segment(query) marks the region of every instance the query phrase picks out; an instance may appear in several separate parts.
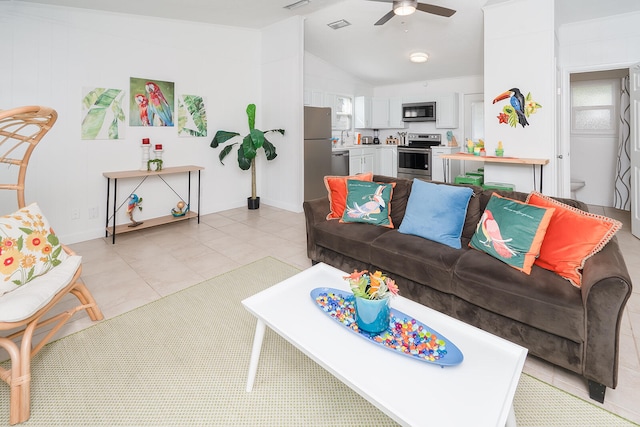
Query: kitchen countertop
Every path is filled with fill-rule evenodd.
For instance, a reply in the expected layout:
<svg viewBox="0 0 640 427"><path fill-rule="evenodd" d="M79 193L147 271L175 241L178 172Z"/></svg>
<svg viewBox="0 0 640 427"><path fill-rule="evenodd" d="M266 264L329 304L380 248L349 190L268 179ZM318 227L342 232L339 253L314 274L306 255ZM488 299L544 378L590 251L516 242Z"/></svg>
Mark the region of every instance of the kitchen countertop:
<svg viewBox="0 0 640 427"><path fill-rule="evenodd" d="M332 152L342 151L346 151L352 149L357 149L372 148L377 149L386 148L397 147L397 145L391 144L359 144L361 145L353 144L348 144L342 145L338 144L338 145L332 147Z"/></svg>

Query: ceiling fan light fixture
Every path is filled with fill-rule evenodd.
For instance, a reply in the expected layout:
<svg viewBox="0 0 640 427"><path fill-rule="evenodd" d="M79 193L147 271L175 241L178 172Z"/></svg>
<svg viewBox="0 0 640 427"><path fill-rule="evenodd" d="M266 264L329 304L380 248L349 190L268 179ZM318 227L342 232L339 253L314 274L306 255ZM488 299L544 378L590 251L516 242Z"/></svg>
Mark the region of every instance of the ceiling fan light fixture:
<svg viewBox="0 0 640 427"><path fill-rule="evenodd" d="M393 10L396 15L404 16L409 15L415 12L417 8L417 0L393 0Z"/></svg>
<svg viewBox="0 0 640 427"><path fill-rule="evenodd" d="M428 58L429 57L427 53L421 52L415 52L410 55L410 61L414 63L422 63L427 62Z"/></svg>

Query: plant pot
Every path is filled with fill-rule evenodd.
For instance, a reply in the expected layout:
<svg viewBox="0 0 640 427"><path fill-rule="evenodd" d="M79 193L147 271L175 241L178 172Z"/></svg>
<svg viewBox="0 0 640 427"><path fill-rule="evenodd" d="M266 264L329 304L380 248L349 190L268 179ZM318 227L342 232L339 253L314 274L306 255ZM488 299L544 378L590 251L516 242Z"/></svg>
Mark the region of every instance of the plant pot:
<svg viewBox="0 0 640 427"><path fill-rule="evenodd" d="M259 209L260 201L260 197L257 197L254 199L250 197L248 197L248 209L252 210Z"/></svg>
<svg viewBox="0 0 640 427"><path fill-rule="evenodd" d="M355 314L356 322L359 328L364 331L375 334L379 333L385 330L389 327L390 315L390 298L385 298L378 300L372 300L359 297L355 297Z"/></svg>

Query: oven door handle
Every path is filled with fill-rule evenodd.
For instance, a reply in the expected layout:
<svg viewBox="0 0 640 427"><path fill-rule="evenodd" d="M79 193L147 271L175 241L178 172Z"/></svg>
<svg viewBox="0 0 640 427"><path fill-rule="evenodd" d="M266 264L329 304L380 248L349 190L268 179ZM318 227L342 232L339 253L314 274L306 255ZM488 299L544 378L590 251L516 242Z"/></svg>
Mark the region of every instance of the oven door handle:
<svg viewBox="0 0 640 427"><path fill-rule="evenodd" d="M398 147L398 152L408 152L423 153L427 152L430 153L432 149L428 148L416 148L402 147Z"/></svg>

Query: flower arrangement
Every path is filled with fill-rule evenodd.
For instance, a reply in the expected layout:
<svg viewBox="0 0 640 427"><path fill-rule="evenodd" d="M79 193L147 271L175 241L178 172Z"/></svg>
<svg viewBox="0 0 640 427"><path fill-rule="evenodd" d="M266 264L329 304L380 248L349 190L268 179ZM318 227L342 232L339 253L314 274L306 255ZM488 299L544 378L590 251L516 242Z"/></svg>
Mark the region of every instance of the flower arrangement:
<svg viewBox="0 0 640 427"><path fill-rule="evenodd" d="M397 295L399 291L398 287L393 279L383 275L381 271L377 271L372 274L367 270L358 271L354 269L354 272L348 276L344 276L344 279L347 280L354 295L365 299L378 300Z"/></svg>

